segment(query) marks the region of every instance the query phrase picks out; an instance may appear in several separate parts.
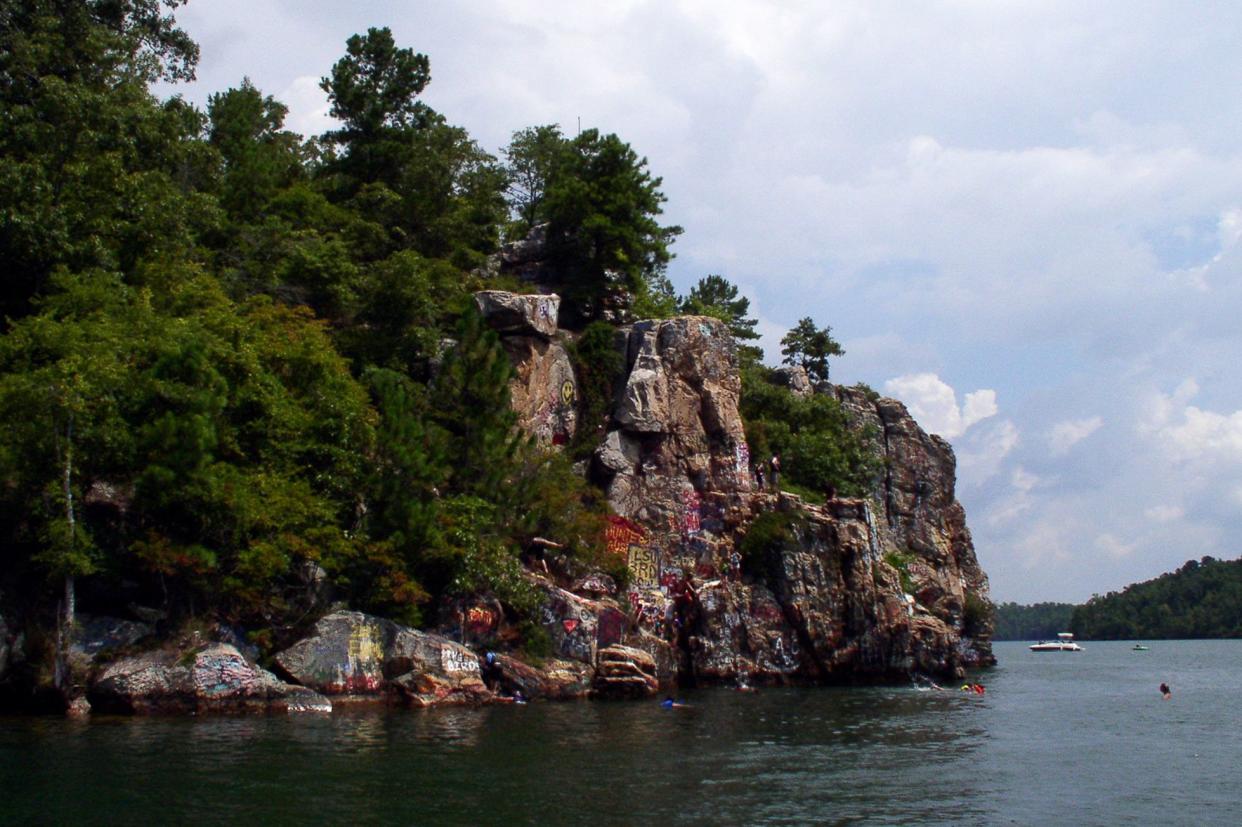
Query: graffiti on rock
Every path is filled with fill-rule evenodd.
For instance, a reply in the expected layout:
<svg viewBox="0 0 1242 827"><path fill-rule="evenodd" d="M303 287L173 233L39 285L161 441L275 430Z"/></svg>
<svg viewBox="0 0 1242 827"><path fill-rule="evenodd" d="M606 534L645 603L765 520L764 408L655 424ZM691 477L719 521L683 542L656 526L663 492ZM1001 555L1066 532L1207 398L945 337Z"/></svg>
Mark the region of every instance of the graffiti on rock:
<svg viewBox="0 0 1242 827"><path fill-rule="evenodd" d="M734 449L734 472L737 483L743 490L749 489L751 478L749 466L750 460L750 456L748 444L744 441L737 443Z"/></svg>
<svg viewBox="0 0 1242 827"><path fill-rule="evenodd" d="M471 672L478 670L478 661L471 653L462 650L446 646L441 651L441 667L445 673Z"/></svg>
<svg viewBox="0 0 1242 827"><path fill-rule="evenodd" d="M383 648L379 626L369 624L361 624L352 629L346 645L345 662L335 666L335 678L327 683L329 690L333 692L368 692L377 690L380 686L382 678L381 663L383 656Z"/></svg>
<svg viewBox="0 0 1242 827"><path fill-rule="evenodd" d="M687 536L696 534L701 531L701 498L698 492L691 486L687 486L681 490L680 501L680 530Z"/></svg>
<svg viewBox="0 0 1242 827"><path fill-rule="evenodd" d="M631 582L634 587L642 589L655 588L659 585L659 566L657 556L654 550L650 547L634 544L630 544L627 550L627 565L631 575Z"/></svg>
<svg viewBox="0 0 1242 827"><path fill-rule="evenodd" d="M646 535L641 527L626 518L614 515L609 515L605 538L606 548L608 552L619 557L627 557L630 546L636 544L641 544Z"/></svg>
<svg viewBox="0 0 1242 827"><path fill-rule="evenodd" d="M465 628L467 635L475 639L484 639L491 636L497 628L499 619L496 612L492 608L485 606L474 606L467 609L465 619Z"/></svg>

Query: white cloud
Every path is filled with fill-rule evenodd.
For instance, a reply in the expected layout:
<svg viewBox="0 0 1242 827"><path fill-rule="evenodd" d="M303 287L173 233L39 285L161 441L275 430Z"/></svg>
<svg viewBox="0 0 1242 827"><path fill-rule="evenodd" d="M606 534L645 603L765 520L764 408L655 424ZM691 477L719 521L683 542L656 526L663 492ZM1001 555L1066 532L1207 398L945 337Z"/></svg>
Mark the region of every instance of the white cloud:
<svg viewBox="0 0 1242 827"><path fill-rule="evenodd" d="M1069 449L1089 436L1101 427L1103 421L1101 417L1095 416L1086 419L1062 421L1054 425L1049 436L1049 448L1054 456L1062 456L1068 453Z"/></svg>
<svg viewBox="0 0 1242 827"><path fill-rule="evenodd" d="M302 76L297 78L276 97L290 108L285 127L308 137L320 134L339 125L329 114L330 106L326 93L319 87L319 76Z"/></svg>
<svg viewBox="0 0 1242 827"><path fill-rule="evenodd" d="M1111 533L1102 533L1095 538L1094 546L1099 551L1113 558L1123 558L1132 555L1138 544L1123 542Z"/></svg>
<svg viewBox="0 0 1242 827"><path fill-rule="evenodd" d="M1004 461L1019 444L1020 436L1017 426L1010 420L1000 420L973 430L957 449L958 463L957 469L959 484L966 487L980 486L998 474Z"/></svg>
<svg viewBox="0 0 1242 827"><path fill-rule="evenodd" d="M1242 463L1242 410L1220 413L1204 409L1188 403L1201 391L1199 385L1191 378L1180 384L1172 395L1154 394L1139 430L1151 436L1167 456L1176 461L1184 462L1191 461L1206 462L1216 465Z"/></svg>
<svg viewBox="0 0 1242 827"><path fill-rule="evenodd" d="M1046 484L1043 479L1021 467L1016 467L1010 475L1010 489L1008 495L999 501L996 505L986 516L986 521L993 526L1000 526L1012 523L1035 508L1036 504L1035 490Z"/></svg>
<svg viewBox="0 0 1242 827"><path fill-rule="evenodd" d="M1157 523L1169 523L1182 519L1185 515L1185 509L1180 506L1168 504L1159 504L1145 509L1143 513L1151 521Z"/></svg>
<svg viewBox="0 0 1242 827"><path fill-rule="evenodd" d="M966 394L963 405L959 408L955 390L933 373L906 374L885 382L885 393L898 399L906 404L911 414L925 430L949 438L958 437L976 423L995 415L998 411L995 391L988 389L979 390Z"/></svg>

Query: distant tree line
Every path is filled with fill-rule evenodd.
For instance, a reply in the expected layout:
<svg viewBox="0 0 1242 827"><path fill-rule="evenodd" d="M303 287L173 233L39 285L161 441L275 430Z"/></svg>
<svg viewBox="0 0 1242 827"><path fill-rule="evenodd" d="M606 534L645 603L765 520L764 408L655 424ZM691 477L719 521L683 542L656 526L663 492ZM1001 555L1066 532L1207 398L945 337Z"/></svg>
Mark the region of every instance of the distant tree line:
<svg viewBox="0 0 1242 827"><path fill-rule="evenodd" d="M1028 605L1022 605L1012 602L1006 602L995 605L995 624L993 640L1037 640L1054 638L1058 633L1070 630L1070 620L1076 605L1067 603L1045 602Z"/></svg>
<svg viewBox="0 0 1242 827"><path fill-rule="evenodd" d="M1200 561L1190 560L1176 571L1102 596L1096 596L1074 610L1070 628L1078 637L1101 640L1136 639L1224 638L1242 638L1242 560L1224 561L1205 556Z"/></svg>

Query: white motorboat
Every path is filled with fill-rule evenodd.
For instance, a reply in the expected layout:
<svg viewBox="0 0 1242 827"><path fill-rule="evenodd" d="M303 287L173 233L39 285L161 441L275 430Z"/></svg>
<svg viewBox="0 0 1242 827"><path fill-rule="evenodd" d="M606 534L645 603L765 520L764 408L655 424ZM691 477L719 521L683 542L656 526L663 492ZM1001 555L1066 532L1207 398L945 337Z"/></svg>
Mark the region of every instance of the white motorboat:
<svg viewBox="0 0 1242 827"><path fill-rule="evenodd" d="M1074 641L1073 633L1063 632L1058 634L1056 641L1041 641L1028 647L1030 650L1036 652L1046 652L1065 651L1078 652L1083 651L1083 647Z"/></svg>

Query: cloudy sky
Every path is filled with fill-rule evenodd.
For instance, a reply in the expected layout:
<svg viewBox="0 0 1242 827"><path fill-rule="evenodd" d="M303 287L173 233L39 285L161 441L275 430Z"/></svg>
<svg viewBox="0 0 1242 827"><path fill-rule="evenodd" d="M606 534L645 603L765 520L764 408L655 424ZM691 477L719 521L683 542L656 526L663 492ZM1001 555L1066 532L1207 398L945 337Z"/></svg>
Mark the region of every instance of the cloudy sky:
<svg viewBox="0 0 1242 827"><path fill-rule="evenodd" d="M707 273L720 273L743 288L761 320L769 357L779 358L779 337L803 315L830 326L848 353L832 365L836 382L864 382L905 402L925 428L953 441L959 460L959 492L996 600L1080 600L1162 573L1203 554L1232 559L1242 554L1242 246L1242 4L1204 2L789 2L681 0L396 2L285 0L195 0L177 16L203 48L198 82L181 91L197 102L248 77L291 107L289 126L309 134L329 126L319 84L352 33L387 24L401 44L430 55L433 79L425 100L494 152L519 128L548 122L613 131L632 144L664 181L667 221L685 227L670 274L681 292Z"/></svg>

